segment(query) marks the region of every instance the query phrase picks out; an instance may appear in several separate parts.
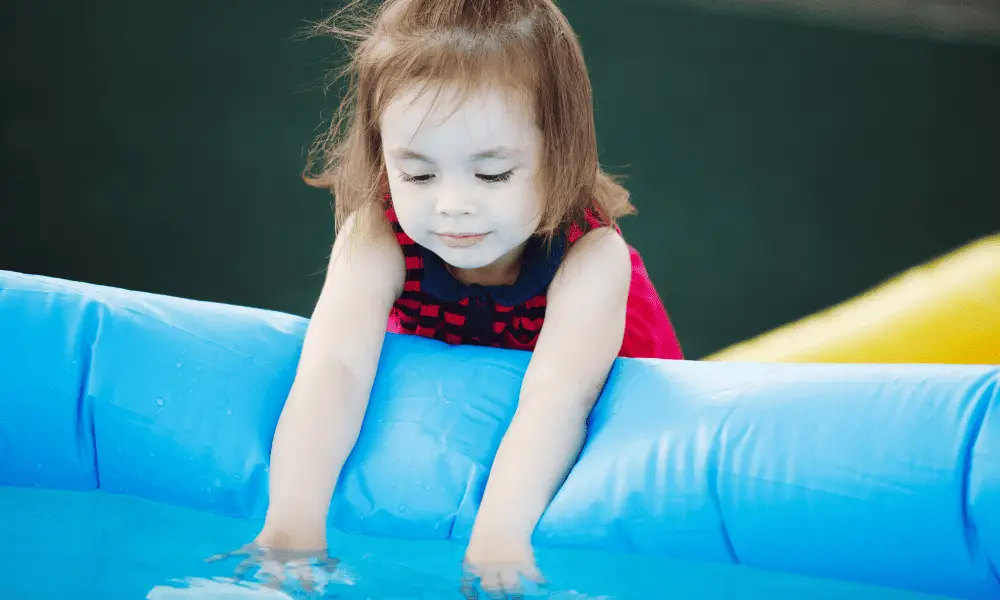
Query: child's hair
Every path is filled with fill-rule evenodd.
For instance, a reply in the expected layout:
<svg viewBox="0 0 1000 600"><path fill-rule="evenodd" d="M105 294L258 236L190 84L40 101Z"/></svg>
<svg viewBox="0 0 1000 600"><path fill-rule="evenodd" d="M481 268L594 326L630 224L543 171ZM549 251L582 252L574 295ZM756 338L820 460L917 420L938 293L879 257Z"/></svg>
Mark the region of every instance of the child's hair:
<svg viewBox="0 0 1000 600"><path fill-rule="evenodd" d="M593 113L592 90L581 49L570 24L552 0L388 0L367 15L356 11L362 2L354 0L312 29L314 33L335 36L350 42L351 61L340 74L349 84L329 132L317 139L306 168L305 180L313 186L331 189L335 199L335 219L337 229L354 212L359 220L379 214L387 187L378 119L387 104L407 85L454 84L466 94L493 85L503 86L532 110L543 141L539 184L544 203L538 233L548 236L571 223L584 224L586 209L592 209L612 225L618 217L634 212L628 192L599 166Z"/></svg>

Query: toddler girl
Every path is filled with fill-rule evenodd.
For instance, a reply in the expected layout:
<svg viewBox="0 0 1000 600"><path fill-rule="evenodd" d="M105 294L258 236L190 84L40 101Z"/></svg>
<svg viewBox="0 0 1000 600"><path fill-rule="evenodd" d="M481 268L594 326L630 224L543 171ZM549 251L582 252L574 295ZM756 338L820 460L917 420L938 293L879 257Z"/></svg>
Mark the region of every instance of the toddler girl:
<svg viewBox="0 0 1000 600"><path fill-rule="evenodd" d="M515 414L496 455L465 555L465 566L485 589L515 593L523 577L539 579L531 545L532 530L582 448L587 418L616 357L683 358L672 325L636 251L625 243L615 222L633 211L628 195L598 164L590 82L575 34L552 0L387 0L356 33L333 26L337 15L322 25L328 33L350 35L356 42L347 74L350 86L339 118L320 146L322 160L308 180L334 193L337 232L324 285L309 326L294 383L276 429L270 466L270 503L265 523L253 546L273 552L326 551L325 524L333 490L361 426L386 331L430 337L451 344L473 344L532 351Z"/></svg>

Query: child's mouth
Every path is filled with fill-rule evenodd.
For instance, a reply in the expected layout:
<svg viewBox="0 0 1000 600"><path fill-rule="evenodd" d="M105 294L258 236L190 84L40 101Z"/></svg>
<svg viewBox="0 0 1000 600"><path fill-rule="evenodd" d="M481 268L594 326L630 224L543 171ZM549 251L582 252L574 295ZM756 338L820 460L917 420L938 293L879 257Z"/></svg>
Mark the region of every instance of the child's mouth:
<svg viewBox="0 0 1000 600"><path fill-rule="evenodd" d="M437 234L444 244L450 247L468 247L477 244L489 234L480 234L458 233L456 234Z"/></svg>

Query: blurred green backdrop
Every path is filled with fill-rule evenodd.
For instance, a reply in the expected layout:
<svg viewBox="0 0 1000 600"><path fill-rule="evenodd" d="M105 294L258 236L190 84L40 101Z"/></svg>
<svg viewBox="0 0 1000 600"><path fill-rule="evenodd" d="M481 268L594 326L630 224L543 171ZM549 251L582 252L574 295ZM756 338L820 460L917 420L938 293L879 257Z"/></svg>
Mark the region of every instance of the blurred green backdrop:
<svg viewBox="0 0 1000 600"><path fill-rule="evenodd" d="M625 175L641 214L622 223L627 237L644 254L690 358L701 356L859 293L900 270L1000 228L1000 46L942 41L761 18L704 13L663 0L571 0L562 3L583 41L594 83L602 160L612 171ZM327 40L295 41L296 31L332 7L312 1L135 3L118 0L90 3L52 2L0 4L3 95L0 99L0 268L308 315L317 294L333 232L329 198L299 181L305 150L337 101L321 93L321 77L338 57L339 45Z"/></svg>

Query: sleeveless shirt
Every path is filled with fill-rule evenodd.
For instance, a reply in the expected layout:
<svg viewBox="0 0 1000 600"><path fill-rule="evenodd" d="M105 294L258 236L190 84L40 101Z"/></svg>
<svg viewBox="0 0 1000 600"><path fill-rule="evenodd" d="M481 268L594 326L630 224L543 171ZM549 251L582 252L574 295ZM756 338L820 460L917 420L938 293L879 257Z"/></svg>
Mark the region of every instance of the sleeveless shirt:
<svg viewBox="0 0 1000 600"><path fill-rule="evenodd" d="M539 236L529 239L524 252L518 277L513 285L489 286L463 283L453 277L440 257L417 243L404 232L387 196L385 213L404 254L406 274L403 290L390 312L387 332L424 336L455 345L477 345L533 351L544 321L547 290L568 248L585 233L580 226L572 224L564 234L556 235L549 245ZM649 277L639 252L629 246L632 273L628 298L624 339L618 355L622 357L683 359L683 355L670 319ZM586 216L588 228L604 226L591 211Z"/></svg>

